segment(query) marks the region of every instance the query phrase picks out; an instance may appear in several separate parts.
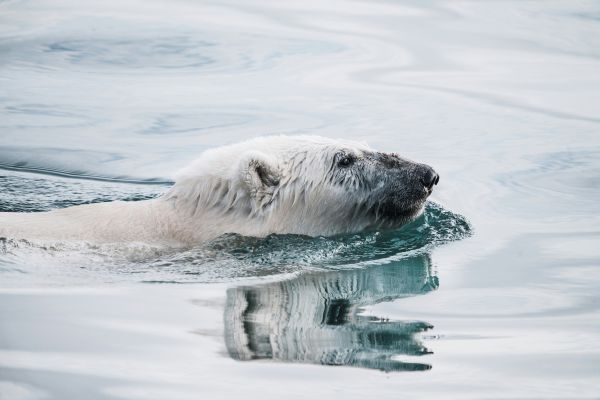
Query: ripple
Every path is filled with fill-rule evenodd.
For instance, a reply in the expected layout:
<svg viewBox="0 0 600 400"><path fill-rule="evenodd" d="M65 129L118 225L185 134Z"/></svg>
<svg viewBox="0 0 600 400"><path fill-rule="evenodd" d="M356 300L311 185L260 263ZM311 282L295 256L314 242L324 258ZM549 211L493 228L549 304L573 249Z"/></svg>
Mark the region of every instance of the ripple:
<svg viewBox="0 0 600 400"><path fill-rule="evenodd" d="M510 197L507 197L504 207L508 207L515 212L542 213L553 218L571 218L575 215L581 215L585 216L598 211L597 190L600 180L600 169L597 162L600 152L593 150L574 150L542 154L529 158L533 165L528 168L497 175L496 179L502 186L510 189ZM570 217L565 216L565 210L569 210ZM572 206L578 204L577 208Z"/></svg>
<svg viewBox="0 0 600 400"><path fill-rule="evenodd" d="M26 197L37 195L38 191L36 185L44 182L51 186L49 179L76 178L68 182L77 182L83 180L103 181L113 183L140 184L170 186L173 182L167 179L158 177L138 177L130 175L104 173L82 168L76 168L80 164L85 165L85 160L91 160L100 165L106 165L123 159L118 153L106 153L89 150L76 150L60 148L41 148L35 149L38 155L35 159L30 159L31 149L16 147L0 148L0 159L4 160L0 164L0 169L3 181L0 181L0 187L12 187L12 177L16 174L23 173L17 180L29 181L29 185L21 184L26 190L21 194ZM46 176L46 182L36 178L30 179L32 172L35 176ZM18 199L6 199L10 201L15 200L18 204ZM10 211L19 211L15 209Z"/></svg>
<svg viewBox="0 0 600 400"><path fill-rule="evenodd" d="M105 66L117 68L165 69L176 68L201 68L217 63L215 57L211 55L211 50L216 43L183 36L173 36L171 37L158 37L139 39L96 39L92 40L72 39L61 40L41 45L41 53L48 53L48 57L56 64L62 63L98 67Z"/></svg>
<svg viewBox="0 0 600 400"><path fill-rule="evenodd" d="M43 128L79 128L88 126L99 123L99 119L83 112L72 109L68 110L55 104L53 105L33 103L23 103L21 104L9 105L5 107L6 117L0 126L4 129L30 129L42 127Z"/></svg>
<svg viewBox="0 0 600 400"><path fill-rule="evenodd" d="M137 131L144 135L160 135L171 134L192 133L197 134L206 131L212 131L219 129L250 124L258 118L250 114L215 112L199 112L188 114L170 113L154 116L145 122L144 126Z"/></svg>
<svg viewBox="0 0 600 400"><path fill-rule="evenodd" d="M44 37L16 40L9 38L0 42L0 52L11 53L10 63L22 69L36 70L40 68L49 72L67 71L101 74L129 74L152 73L164 74L201 71L209 73L242 71L247 72L272 68L285 58L296 55L337 53L345 48L333 42L290 37L275 37L245 32L187 31L176 28L162 34L147 31L148 27L143 27L137 32L108 32L105 28L106 21L91 18L88 22L92 25L100 27L103 32L96 36L73 37L66 27L62 34L56 32Z"/></svg>
<svg viewBox="0 0 600 400"><path fill-rule="evenodd" d="M68 179L60 177L0 170L0 212L36 212L68 207L78 205L119 200L134 201L147 199L159 196L167 187L149 184L143 185L136 185L120 183L108 178L106 182L99 181L95 182L78 179ZM60 171L48 171L48 173L60 174ZM17 168L27 168L23 166Z"/></svg>

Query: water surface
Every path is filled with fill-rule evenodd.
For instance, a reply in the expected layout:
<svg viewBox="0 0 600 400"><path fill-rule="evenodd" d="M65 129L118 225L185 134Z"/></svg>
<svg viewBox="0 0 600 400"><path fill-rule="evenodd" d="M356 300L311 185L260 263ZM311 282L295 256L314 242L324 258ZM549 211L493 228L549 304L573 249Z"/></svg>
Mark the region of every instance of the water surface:
<svg viewBox="0 0 600 400"><path fill-rule="evenodd" d="M313 134L367 141L372 146L433 165L442 177L422 218L401 230L330 238L276 236L260 239L229 235L187 251L166 251L142 245L130 247L92 246L57 243L43 247L25 241L3 240L0 244L0 391L2 398L144 399L353 397L360 398L596 398L600 390L600 201L600 9L596 2L488 1L218 1L105 1L101 3L31 1L0 1L0 211L42 211L78 204L115 200L137 201L157 197L167 189L174 173L206 148L266 134Z"/></svg>

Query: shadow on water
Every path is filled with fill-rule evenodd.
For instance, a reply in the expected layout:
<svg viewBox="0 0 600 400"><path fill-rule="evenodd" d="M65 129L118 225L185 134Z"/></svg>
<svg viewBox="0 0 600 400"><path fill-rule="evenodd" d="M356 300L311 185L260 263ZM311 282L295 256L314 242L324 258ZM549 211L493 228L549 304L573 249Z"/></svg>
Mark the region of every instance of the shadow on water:
<svg viewBox="0 0 600 400"><path fill-rule="evenodd" d="M420 341L417 334L431 328L427 322L415 321L390 321L383 318L361 315L363 307L406 297L420 295L438 288L438 277L433 273L430 257L426 255L418 255L387 264L358 269L304 274L289 280L253 286L242 286L229 289L224 313L226 346L230 356L237 360L268 360L326 365L351 366L375 369L387 372L425 370L432 368L428 363L399 361L393 358L400 356L420 356L431 353Z"/></svg>

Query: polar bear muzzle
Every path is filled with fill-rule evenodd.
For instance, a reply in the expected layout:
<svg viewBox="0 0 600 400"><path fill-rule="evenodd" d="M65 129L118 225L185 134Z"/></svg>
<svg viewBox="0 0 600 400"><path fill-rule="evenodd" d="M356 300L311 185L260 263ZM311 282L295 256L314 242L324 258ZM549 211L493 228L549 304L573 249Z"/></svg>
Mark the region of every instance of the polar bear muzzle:
<svg viewBox="0 0 600 400"><path fill-rule="evenodd" d="M433 186L439 182L439 176L432 167L405 159L392 153L373 152L365 155L366 160L370 160L370 168L366 168L365 173L371 177L373 190L370 196L373 200L369 210L375 221L376 227L397 226L406 223L418 216L421 211L426 200L433 191Z"/></svg>

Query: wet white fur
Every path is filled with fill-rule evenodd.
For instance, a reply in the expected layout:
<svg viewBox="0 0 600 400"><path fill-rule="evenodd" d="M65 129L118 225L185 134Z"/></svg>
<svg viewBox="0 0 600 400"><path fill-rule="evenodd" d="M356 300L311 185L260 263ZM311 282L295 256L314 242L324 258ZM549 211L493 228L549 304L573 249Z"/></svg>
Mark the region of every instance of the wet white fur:
<svg viewBox="0 0 600 400"><path fill-rule="evenodd" d="M290 233L317 236L359 231L369 224L367 218L356 214L355 203L370 194L359 191L349 192L339 185L332 184L328 178L335 155L341 151L351 152L358 156L370 147L362 143L309 136L273 136L258 138L206 151L190 165L176 174L175 185L164 195L156 199L136 202L119 201L80 206L40 213L0 213L0 237L34 240L76 240L96 243L141 242L159 245L191 245L203 242L227 233L261 237L273 233Z"/></svg>

